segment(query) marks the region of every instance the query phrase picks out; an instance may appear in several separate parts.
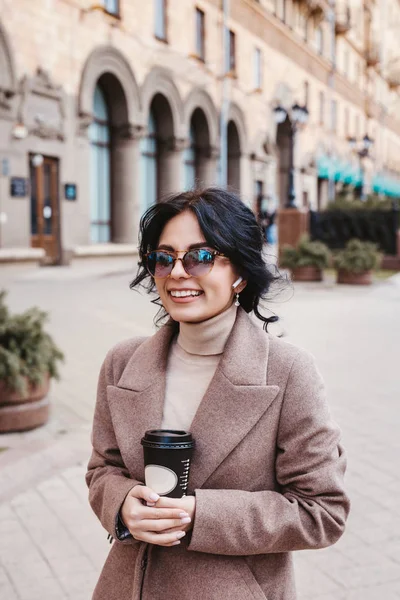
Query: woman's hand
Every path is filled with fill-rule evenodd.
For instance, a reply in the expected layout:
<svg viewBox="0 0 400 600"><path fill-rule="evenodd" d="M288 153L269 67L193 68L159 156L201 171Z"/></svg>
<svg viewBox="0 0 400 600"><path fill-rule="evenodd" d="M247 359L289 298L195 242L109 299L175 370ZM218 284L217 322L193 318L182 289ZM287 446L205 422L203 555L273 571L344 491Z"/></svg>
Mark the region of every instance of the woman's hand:
<svg viewBox="0 0 400 600"><path fill-rule="evenodd" d="M154 492L150 488L140 485L136 485L128 494L121 508L121 516L126 526L135 539L141 541L162 546L171 546L180 544L179 539L185 536L185 528L190 522L191 517L183 505L179 504L180 500L174 500L175 504L163 505L159 508L158 503L162 499ZM145 506L146 501L150 506Z"/></svg>
<svg viewBox="0 0 400 600"><path fill-rule="evenodd" d="M175 531L182 530L186 532L192 529L195 513L196 505L196 501L195 496L185 496L181 498L160 497L158 501L154 503L152 501L147 505L154 506L161 509L177 509L186 513L187 513L190 518L190 522L188 522L179 528L175 527L170 532Z"/></svg>

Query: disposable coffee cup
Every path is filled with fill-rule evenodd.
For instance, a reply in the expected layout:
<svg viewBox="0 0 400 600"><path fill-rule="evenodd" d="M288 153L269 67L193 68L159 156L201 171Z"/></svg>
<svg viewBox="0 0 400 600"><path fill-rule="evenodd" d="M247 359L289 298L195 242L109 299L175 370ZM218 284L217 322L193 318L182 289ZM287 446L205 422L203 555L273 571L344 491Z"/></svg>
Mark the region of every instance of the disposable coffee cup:
<svg viewBox="0 0 400 600"><path fill-rule="evenodd" d="M147 430L141 441L144 450L145 480L146 485L161 496L167 496L173 498L180 498L186 495L188 486L190 467L194 445L194 441L190 432L179 430Z"/></svg>

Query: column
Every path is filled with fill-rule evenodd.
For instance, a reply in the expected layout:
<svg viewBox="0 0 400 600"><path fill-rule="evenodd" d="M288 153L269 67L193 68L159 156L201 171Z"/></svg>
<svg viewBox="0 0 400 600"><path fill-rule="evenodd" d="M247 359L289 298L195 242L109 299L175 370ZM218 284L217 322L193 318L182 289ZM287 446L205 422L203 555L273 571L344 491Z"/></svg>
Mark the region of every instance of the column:
<svg viewBox="0 0 400 600"><path fill-rule="evenodd" d="M140 215L140 141L142 133L142 129L128 124L113 132L111 159L112 219L113 227L112 236L113 242L120 243L137 244Z"/></svg>

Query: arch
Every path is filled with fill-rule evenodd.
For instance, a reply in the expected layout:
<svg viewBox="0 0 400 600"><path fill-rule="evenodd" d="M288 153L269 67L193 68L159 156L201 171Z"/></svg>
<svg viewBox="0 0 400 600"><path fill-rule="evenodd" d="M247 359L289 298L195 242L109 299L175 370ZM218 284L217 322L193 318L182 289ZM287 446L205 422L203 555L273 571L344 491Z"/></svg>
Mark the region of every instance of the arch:
<svg viewBox="0 0 400 600"><path fill-rule="evenodd" d="M277 181L279 204L280 208L286 206L289 196L289 173L293 159L292 155L293 151L293 129L288 115L285 121L277 126L277 136L276 140L277 146Z"/></svg>
<svg viewBox="0 0 400 600"><path fill-rule="evenodd" d="M118 82L118 88L113 94L115 99L111 117L114 125L124 126L139 123L141 110L139 89L130 66L120 51L111 46L102 46L97 48L91 53L86 61L82 74L78 102L80 115L85 117L93 115L93 99L96 86L101 77L104 81L111 80Z"/></svg>
<svg viewBox="0 0 400 600"><path fill-rule="evenodd" d="M212 100L208 93L204 90L200 88L194 88L189 94L185 100L184 115L186 131L190 131L190 125L193 114L197 109L201 109L205 116L209 131L210 146L218 147L219 133L219 120L218 113Z"/></svg>
<svg viewBox="0 0 400 600"><path fill-rule="evenodd" d="M227 172L227 184L230 189L240 194L241 188L241 160L242 152L240 136L236 122L229 119L227 129L227 145L228 149Z"/></svg>
<svg viewBox="0 0 400 600"><path fill-rule="evenodd" d="M178 90L174 82L170 71L162 67L154 67L146 77L141 87L141 100L143 109L144 121L147 123L149 112L154 99L160 96L164 97L168 103L171 110L173 127L173 136L178 139L182 139L184 132L184 115L183 104Z"/></svg>
<svg viewBox="0 0 400 600"><path fill-rule="evenodd" d="M246 123L243 111L237 104L233 103L230 106L228 116L228 123L232 121L235 125L238 133L240 145L241 155L246 154L247 150L247 134Z"/></svg>
<svg viewBox="0 0 400 600"><path fill-rule="evenodd" d="M15 94L16 90L16 76L15 65L8 36L2 24L0 22L0 92L4 92L6 96L11 96Z"/></svg>

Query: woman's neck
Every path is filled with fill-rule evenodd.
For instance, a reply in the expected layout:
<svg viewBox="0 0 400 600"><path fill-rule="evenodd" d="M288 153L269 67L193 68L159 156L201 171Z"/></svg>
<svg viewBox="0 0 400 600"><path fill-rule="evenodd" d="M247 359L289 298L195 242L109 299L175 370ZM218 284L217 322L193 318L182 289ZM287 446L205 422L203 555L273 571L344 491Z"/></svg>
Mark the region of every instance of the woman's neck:
<svg viewBox="0 0 400 600"><path fill-rule="evenodd" d="M232 329L236 318L237 308L233 303L227 310L205 321L197 323L192 323L186 322L180 323L179 333L177 341L178 345L189 354L202 355L217 355L222 353Z"/></svg>

